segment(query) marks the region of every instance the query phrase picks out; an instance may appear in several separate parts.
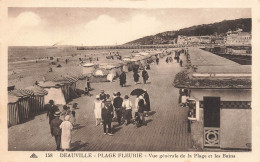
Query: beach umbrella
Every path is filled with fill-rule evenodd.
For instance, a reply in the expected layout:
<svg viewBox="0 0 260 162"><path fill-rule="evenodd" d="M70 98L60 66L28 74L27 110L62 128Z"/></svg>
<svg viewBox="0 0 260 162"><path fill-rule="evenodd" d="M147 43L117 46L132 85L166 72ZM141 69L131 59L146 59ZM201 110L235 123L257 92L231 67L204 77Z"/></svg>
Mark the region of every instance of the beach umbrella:
<svg viewBox="0 0 260 162"><path fill-rule="evenodd" d="M135 96L139 96L143 94L144 93L146 92L142 89L138 88L136 89L134 89L130 94L130 95Z"/></svg>

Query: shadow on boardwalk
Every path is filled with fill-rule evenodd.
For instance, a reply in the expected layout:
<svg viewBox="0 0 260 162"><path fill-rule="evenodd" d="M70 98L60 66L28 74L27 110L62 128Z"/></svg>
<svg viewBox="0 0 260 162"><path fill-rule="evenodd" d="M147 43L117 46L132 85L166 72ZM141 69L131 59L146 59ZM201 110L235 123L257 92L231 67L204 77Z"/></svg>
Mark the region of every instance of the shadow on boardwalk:
<svg viewBox="0 0 260 162"><path fill-rule="evenodd" d="M80 148L84 148L87 147L88 143L87 142L83 143L82 141L75 141L75 142L71 144L71 148L73 148L69 151L76 151L82 149Z"/></svg>

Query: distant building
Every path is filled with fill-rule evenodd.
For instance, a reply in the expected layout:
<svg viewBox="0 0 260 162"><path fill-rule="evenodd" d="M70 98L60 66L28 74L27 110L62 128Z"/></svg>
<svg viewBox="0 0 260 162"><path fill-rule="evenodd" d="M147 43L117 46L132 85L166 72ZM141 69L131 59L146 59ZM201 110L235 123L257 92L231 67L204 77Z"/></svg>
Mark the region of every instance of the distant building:
<svg viewBox="0 0 260 162"><path fill-rule="evenodd" d="M223 45L225 42L224 37L216 36L214 36L213 38L212 36L211 43L219 45Z"/></svg>
<svg viewBox="0 0 260 162"><path fill-rule="evenodd" d="M211 42L211 37L209 36L200 36L200 43L203 44L210 44Z"/></svg>
<svg viewBox="0 0 260 162"><path fill-rule="evenodd" d="M177 40L177 44L180 45L187 45L188 44L188 40L187 36L179 35L178 34Z"/></svg>
<svg viewBox="0 0 260 162"><path fill-rule="evenodd" d="M239 149L251 150L251 135L252 131L251 118L252 113L251 102L251 66L247 65L241 65L205 51L199 49L191 48L189 50L191 65L195 68L189 72L182 72L176 75L174 83L176 87L187 92L189 97L187 104L189 108L188 117L193 148L199 148L203 149L207 148L222 149Z"/></svg>
<svg viewBox="0 0 260 162"><path fill-rule="evenodd" d="M235 31L229 31L227 32L226 41L226 45L239 45L237 46L246 45L251 45L251 33L247 32L243 32L242 29L239 29Z"/></svg>
<svg viewBox="0 0 260 162"><path fill-rule="evenodd" d="M199 44L201 41L199 36L190 36L186 39L188 39L188 43L191 44Z"/></svg>
<svg viewBox="0 0 260 162"><path fill-rule="evenodd" d="M185 36L179 35L177 39L177 44L180 45L196 44L208 44L212 43L211 40L212 42L211 38L212 40L211 36Z"/></svg>

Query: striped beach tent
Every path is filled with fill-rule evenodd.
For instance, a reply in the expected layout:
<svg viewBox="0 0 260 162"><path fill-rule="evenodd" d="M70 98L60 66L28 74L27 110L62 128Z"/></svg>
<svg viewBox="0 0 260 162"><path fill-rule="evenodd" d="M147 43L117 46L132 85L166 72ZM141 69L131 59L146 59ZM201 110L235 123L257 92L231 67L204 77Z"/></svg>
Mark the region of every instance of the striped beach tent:
<svg viewBox="0 0 260 162"><path fill-rule="evenodd" d="M8 108L7 113L8 127L10 126L19 124L20 121L18 109L18 104L19 98L15 96L9 95L8 96Z"/></svg>
<svg viewBox="0 0 260 162"><path fill-rule="evenodd" d="M109 73L109 71L103 68L99 68L95 69L92 73L91 82L106 82L107 80L107 76Z"/></svg>
<svg viewBox="0 0 260 162"><path fill-rule="evenodd" d="M67 75L65 75L64 78L70 82L69 91L70 91L69 96L70 94L69 99L69 100L73 99L77 97L78 97L76 90L76 84L79 80L79 77L75 75L71 74Z"/></svg>
<svg viewBox="0 0 260 162"><path fill-rule="evenodd" d="M29 93L22 89L19 89L11 91L9 93L10 96L14 96L19 98L18 103L18 109L19 123L24 122L29 118L30 107L29 100L31 93Z"/></svg>
<svg viewBox="0 0 260 162"><path fill-rule="evenodd" d="M65 105L66 103L65 97L61 87L60 84L52 81L48 81L44 82L39 82L39 84L38 85L46 91L48 92L48 94L44 96L44 104L50 103L49 102L49 100L52 100L56 103L54 104L58 104Z"/></svg>
<svg viewBox="0 0 260 162"><path fill-rule="evenodd" d="M33 95L31 95L29 101L30 107L30 115L35 115L39 113L39 112L44 110L44 96L48 94L48 92L39 86L35 85L33 86L32 86L25 88L25 91Z"/></svg>
<svg viewBox="0 0 260 162"><path fill-rule="evenodd" d="M82 65L82 73L83 75L87 74L91 74L94 70L95 68L95 64L91 63L86 63Z"/></svg>
<svg viewBox="0 0 260 162"><path fill-rule="evenodd" d="M46 81L50 81L56 83L54 84L57 84L55 85L60 87L65 98L65 101L68 102L71 100L71 93L70 95L71 89L70 91L72 81L71 80L66 78L61 74L56 72L51 72L53 73L48 73L44 76L46 80ZM45 102L47 102L46 100Z"/></svg>

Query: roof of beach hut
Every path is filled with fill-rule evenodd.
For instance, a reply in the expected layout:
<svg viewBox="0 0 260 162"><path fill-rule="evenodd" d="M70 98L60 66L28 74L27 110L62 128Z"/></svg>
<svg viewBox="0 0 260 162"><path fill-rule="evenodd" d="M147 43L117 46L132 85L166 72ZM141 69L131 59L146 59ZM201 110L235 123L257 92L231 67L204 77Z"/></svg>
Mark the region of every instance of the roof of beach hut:
<svg viewBox="0 0 260 162"><path fill-rule="evenodd" d="M33 85L35 86L30 86L25 89L26 92L30 92L29 91L33 93L36 97L37 95L41 96L49 94L48 93L48 92L39 86Z"/></svg>
<svg viewBox="0 0 260 162"><path fill-rule="evenodd" d="M108 75L109 72L105 69L103 68L98 68L96 69L92 72L93 77L94 76L103 76Z"/></svg>
<svg viewBox="0 0 260 162"><path fill-rule="evenodd" d="M64 78L66 80L70 82L71 83L77 82L79 79L79 77L75 75L71 74L67 74L69 75L65 75Z"/></svg>
<svg viewBox="0 0 260 162"><path fill-rule="evenodd" d="M81 66L85 67L91 67L95 65L94 63L86 63Z"/></svg>
<svg viewBox="0 0 260 162"><path fill-rule="evenodd" d="M9 95L21 98L30 97L28 96L33 95L33 93L29 91L26 91L22 89L18 89L11 91L8 93Z"/></svg>
<svg viewBox="0 0 260 162"><path fill-rule="evenodd" d="M56 88L61 87L55 82L51 81L48 81L44 82L39 82L38 85L43 88L48 88L55 87Z"/></svg>
<svg viewBox="0 0 260 162"><path fill-rule="evenodd" d="M135 62L138 61L136 58L132 58L131 61Z"/></svg>
<svg viewBox="0 0 260 162"><path fill-rule="evenodd" d="M8 96L8 104L13 103L14 103L18 102L19 98L15 96L9 95Z"/></svg>
<svg viewBox="0 0 260 162"><path fill-rule="evenodd" d="M70 81L64 77L64 76L59 73L53 72L49 73L48 73L44 75L45 79L47 80L45 81L51 81L62 84L70 83Z"/></svg>
<svg viewBox="0 0 260 162"><path fill-rule="evenodd" d="M110 70L116 67L117 66L111 65L107 64L109 65L100 66L100 68L103 68L107 70Z"/></svg>
<svg viewBox="0 0 260 162"><path fill-rule="evenodd" d="M131 61L131 58L123 58L123 61Z"/></svg>
<svg viewBox="0 0 260 162"><path fill-rule="evenodd" d="M82 74L82 67L78 67L80 66L76 67L72 67L74 68L68 67L67 67L63 69L58 69L58 68L53 71L58 75L63 76L65 76L69 75L75 77L79 79L84 79L86 76Z"/></svg>

